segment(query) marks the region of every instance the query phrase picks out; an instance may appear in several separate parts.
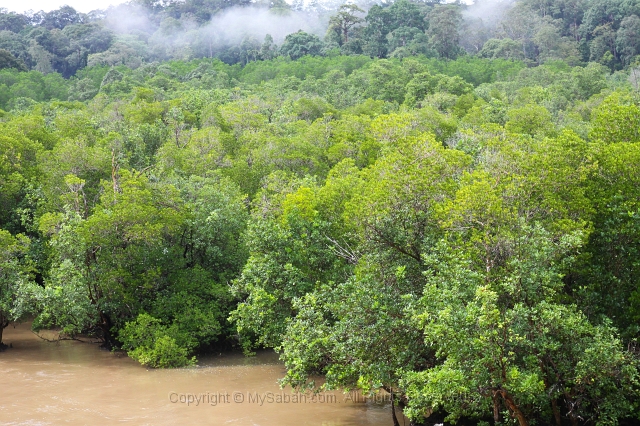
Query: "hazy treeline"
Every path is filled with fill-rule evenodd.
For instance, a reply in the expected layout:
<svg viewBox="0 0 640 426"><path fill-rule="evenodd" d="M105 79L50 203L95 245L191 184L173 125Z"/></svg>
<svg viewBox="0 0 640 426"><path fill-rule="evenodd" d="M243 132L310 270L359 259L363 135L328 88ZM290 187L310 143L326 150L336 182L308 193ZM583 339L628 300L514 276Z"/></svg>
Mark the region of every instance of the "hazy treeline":
<svg viewBox="0 0 640 426"><path fill-rule="evenodd" d="M451 59L463 55L524 60L532 64L561 59L573 64L598 62L614 70L633 63L640 52L640 3L636 0L478 0L471 5L433 1L362 2L341 6L336 2L234 1L206 0L167 1L136 0L107 10L82 14L67 6L47 13L19 14L3 9L0 13L0 68L25 68L47 73L56 72L68 78L84 67L97 65L138 67L145 63L175 59L218 58L229 64L271 59L277 56L296 58L305 55L363 54L379 58L424 55L429 57Z"/></svg>

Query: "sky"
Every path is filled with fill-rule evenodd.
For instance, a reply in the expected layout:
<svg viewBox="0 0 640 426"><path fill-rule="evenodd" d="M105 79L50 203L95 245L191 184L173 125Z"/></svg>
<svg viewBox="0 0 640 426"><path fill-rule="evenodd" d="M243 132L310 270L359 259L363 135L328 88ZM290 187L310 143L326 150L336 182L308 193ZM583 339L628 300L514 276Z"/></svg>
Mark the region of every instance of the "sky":
<svg viewBox="0 0 640 426"><path fill-rule="evenodd" d="M11 11L22 13L29 10L38 11L43 10L46 12L56 9L64 5L68 5L74 7L78 12L86 13L96 9L105 9L110 5L115 5L124 3L128 0L0 0L0 8L5 8ZM466 0L465 3L471 3L471 0Z"/></svg>
<svg viewBox="0 0 640 426"><path fill-rule="evenodd" d="M77 11L86 13L96 9L104 9L111 5L117 5L125 2L125 0L0 0L0 8L5 8L9 10L22 13L28 10L38 11L43 10L46 12L59 8L60 6L67 5L74 7Z"/></svg>

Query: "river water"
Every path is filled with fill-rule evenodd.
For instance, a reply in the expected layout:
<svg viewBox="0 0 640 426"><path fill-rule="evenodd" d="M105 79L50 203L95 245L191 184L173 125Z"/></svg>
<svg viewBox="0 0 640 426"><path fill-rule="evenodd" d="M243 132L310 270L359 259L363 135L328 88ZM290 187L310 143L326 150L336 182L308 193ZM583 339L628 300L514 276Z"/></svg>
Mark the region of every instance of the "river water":
<svg viewBox="0 0 640 426"><path fill-rule="evenodd" d="M99 349L98 345L73 341L50 343L40 339L30 332L28 323L5 329L3 340L14 347L0 354L0 425L109 425L114 424L159 425L320 426L392 426L389 404L339 392L320 395L316 398L297 396L297 400L289 390L281 390L276 381L284 375L284 367L274 352L265 351L248 358L240 354L227 354L200 358L198 368L170 370L155 370L144 368L126 356Z"/></svg>

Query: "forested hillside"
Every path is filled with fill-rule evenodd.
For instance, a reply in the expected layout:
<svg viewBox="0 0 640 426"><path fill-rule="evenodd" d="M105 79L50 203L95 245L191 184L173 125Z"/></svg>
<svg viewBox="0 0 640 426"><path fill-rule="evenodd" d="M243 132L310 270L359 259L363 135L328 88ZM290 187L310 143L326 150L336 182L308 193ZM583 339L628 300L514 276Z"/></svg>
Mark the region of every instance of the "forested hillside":
<svg viewBox="0 0 640 426"><path fill-rule="evenodd" d="M640 2L634 0L477 0L472 4L446 2L442 0L377 2L365 0L342 6L334 1L234 0L134 0L119 6L83 14L68 6L52 11L21 14L0 8L0 68L27 68L47 74L55 71L68 79L87 66L127 66L135 69L145 63L175 59L218 58L229 64L268 60L280 55L294 59L307 54L325 56L361 54L378 58L402 58L419 54L436 58L453 59L462 55L524 60L529 64L540 64L552 59L562 59L573 65L590 61L601 63L614 71L633 63L640 52Z"/></svg>
<svg viewBox="0 0 640 426"><path fill-rule="evenodd" d="M325 37L294 31L275 48L273 38L246 54L247 39L198 52L197 35L228 5L204 1L132 3L121 7L144 11L151 32L137 35L110 28L109 12L81 15L69 9L27 16L4 11L0 17L0 61L0 169L0 333L11 322L34 317L33 330L59 328L66 337L93 335L148 367L179 367L195 364L195 356L213 348L276 348L287 369L282 383L298 389L357 389L392 393L394 405L418 424L431 419L486 424L614 424L640 420L637 338L640 334L640 98L635 60L640 3L628 0L494 2L485 6L504 18L480 20L483 3L472 6L400 2L370 6L365 14L352 4L332 11L316 5L272 5L270 14L325 14ZM158 35L174 26L184 32L183 45L162 44Z"/></svg>

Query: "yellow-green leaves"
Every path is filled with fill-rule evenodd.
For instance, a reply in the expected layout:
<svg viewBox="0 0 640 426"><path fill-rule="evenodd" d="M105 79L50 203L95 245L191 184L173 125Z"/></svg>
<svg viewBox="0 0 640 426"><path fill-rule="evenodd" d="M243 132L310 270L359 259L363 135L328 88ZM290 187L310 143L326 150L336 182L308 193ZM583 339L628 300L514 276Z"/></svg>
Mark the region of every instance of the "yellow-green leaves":
<svg viewBox="0 0 640 426"><path fill-rule="evenodd" d="M592 115L593 128L589 137L606 143L629 142L638 142L640 139L640 109L631 98L630 96L619 93L614 93L605 99L600 106L593 110Z"/></svg>
<svg viewBox="0 0 640 426"><path fill-rule="evenodd" d="M521 108L511 109L508 113L508 119L504 127L510 132L520 134L524 134L532 136L553 136L555 133L555 127L553 123L551 114L545 107L533 104L534 105L527 105Z"/></svg>

